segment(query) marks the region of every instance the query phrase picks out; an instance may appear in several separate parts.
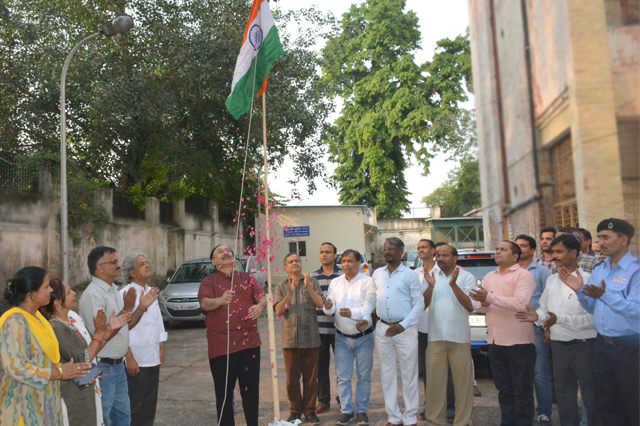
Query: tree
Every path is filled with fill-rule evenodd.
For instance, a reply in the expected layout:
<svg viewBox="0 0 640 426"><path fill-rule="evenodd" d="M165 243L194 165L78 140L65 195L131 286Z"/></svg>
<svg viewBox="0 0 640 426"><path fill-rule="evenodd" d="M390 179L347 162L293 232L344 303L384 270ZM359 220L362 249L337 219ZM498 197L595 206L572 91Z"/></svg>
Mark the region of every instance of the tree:
<svg viewBox="0 0 640 426"><path fill-rule="evenodd" d="M480 179L478 158L471 158L463 161L449 173L448 180L430 194L421 200L427 207L436 206L440 206L442 217L458 217L471 210L481 206Z"/></svg>
<svg viewBox="0 0 640 426"><path fill-rule="evenodd" d="M69 175L75 178L108 184L116 190L133 196L137 204L143 207L145 199L152 196L165 201L177 200L192 194L218 199L221 210L233 213L237 206L249 120L248 113L236 122L226 110L224 103L229 93L235 65L252 2L247 0L122 0L115 1L43 0L35 2L0 0L0 149L21 154L57 153L59 149L59 85L61 68L68 53L77 42L117 15L127 12L133 16L136 26L130 33L93 42L78 52L67 77L67 98ZM296 166L297 179L307 181L312 192L314 177L324 176L324 166L317 161L321 158L323 124L334 107L318 74L319 55L309 48L315 41L325 37L333 21L312 9L288 13L273 11L287 54L277 61L269 77L268 103L269 163L276 167L290 154ZM262 138L262 112L257 101L251 126L251 138ZM260 143L248 143L249 165L262 166L262 148ZM293 39L283 31L287 23L309 21L311 25L300 26L300 37Z"/></svg>
<svg viewBox="0 0 640 426"><path fill-rule="evenodd" d="M429 162L433 155L427 147L439 141L443 142L441 149L448 149L456 141L455 123L460 113L458 103L467 100L465 86L471 91L471 61L468 35L439 41L433 60L420 66L414 62L414 52L419 49L420 35L417 15L412 11L404 12L406 0L367 0L359 6L354 5L342 17L340 33L329 39L323 51L322 71L324 80L330 85L330 95L343 99L343 107L340 115L326 136L331 161L338 163L334 176L339 185L340 201L346 204L365 204L376 207L379 218L398 218L409 207L407 187L404 172L413 156L423 167L425 176L429 171Z"/></svg>

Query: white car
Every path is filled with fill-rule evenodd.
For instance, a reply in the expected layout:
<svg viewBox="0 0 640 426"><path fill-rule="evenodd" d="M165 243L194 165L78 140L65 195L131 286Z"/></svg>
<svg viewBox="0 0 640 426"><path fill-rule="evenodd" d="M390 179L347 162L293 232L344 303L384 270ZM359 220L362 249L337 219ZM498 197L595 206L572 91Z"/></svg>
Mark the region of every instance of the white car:
<svg viewBox="0 0 640 426"><path fill-rule="evenodd" d="M264 290L266 288L267 276L267 272L266 268L255 256L245 255L236 255L235 257L238 262L240 262L244 272L252 274L257 283L261 285Z"/></svg>
<svg viewBox="0 0 640 426"><path fill-rule="evenodd" d="M364 274L368 276L371 276L372 271L372 267L371 265L368 261L365 253L361 252L359 252L361 256L362 260L362 261L359 272ZM337 253L336 263L340 268L341 262L342 252L338 252L340 253Z"/></svg>

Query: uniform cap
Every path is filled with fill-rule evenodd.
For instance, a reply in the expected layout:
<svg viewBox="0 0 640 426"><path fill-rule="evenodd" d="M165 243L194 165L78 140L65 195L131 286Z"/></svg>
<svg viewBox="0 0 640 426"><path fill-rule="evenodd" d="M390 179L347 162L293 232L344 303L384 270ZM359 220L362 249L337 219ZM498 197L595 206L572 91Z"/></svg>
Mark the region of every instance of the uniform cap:
<svg viewBox="0 0 640 426"><path fill-rule="evenodd" d="M628 222L624 220L615 218L610 218L602 221L598 224L597 229L598 232L605 230L608 230L621 233L626 236L630 239L634 236L635 230L634 226Z"/></svg>

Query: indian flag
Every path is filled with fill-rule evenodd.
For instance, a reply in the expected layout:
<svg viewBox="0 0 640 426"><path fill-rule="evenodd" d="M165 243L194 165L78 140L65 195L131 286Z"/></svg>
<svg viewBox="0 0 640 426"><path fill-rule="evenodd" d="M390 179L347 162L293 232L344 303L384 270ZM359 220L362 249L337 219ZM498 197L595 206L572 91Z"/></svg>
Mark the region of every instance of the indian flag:
<svg viewBox="0 0 640 426"><path fill-rule="evenodd" d="M237 61L232 84L232 91L226 102L227 109L236 120L251 108L252 97L260 95L266 91L267 83L267 76L273 65L273 61L285 53L277 32L274 20L267 0L254 0L239 56Z"/></svg>

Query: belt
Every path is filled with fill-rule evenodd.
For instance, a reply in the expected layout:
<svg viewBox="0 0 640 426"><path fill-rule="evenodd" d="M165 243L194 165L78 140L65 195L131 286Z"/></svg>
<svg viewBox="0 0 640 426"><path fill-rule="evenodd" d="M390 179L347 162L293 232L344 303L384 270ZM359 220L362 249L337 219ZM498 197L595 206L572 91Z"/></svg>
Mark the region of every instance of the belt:
<svg viewBox="0 0 640 426"><path fill-rule="evenodd" d="M402 322L402 320L398 321L386 321L380 318L380 321L385 324L390 326L398 324L401 322Z"/></svg>
<svg viewBox="0 0 640 426"><path fill-rule="evenodd" d="M554 339L554 343L560 344L566 346L574 345L576 344L588 342L588 341L592 339L573 339L575 340L565 341L555 341Z"/></svg>
<svg viewBox="0 0 640 426"><path fill-rule="evenodd" d="M336 328L336 332L341 335L348 338L356 339L364 336L373 332L375 330L372 328L367 329L363 332L349 335L342 332Z"/></svg>
<svg viewBox="0 0 640 426"><path fill-rule="evenodd" d="M640 335L633 334L633 335L620 336L614 337L604 336L599 333L598 332L597 337L605 343L613 345L621 344L638 342L640 338Z"/></svg>
<svg viewBox="0 0 640 426"><path fill-rule="evenodd" d="M110 358L100 357L96 357L96 361L99 363L114 365L115 364L120 364L124 361L124 357L116 359Z"/></svg>

